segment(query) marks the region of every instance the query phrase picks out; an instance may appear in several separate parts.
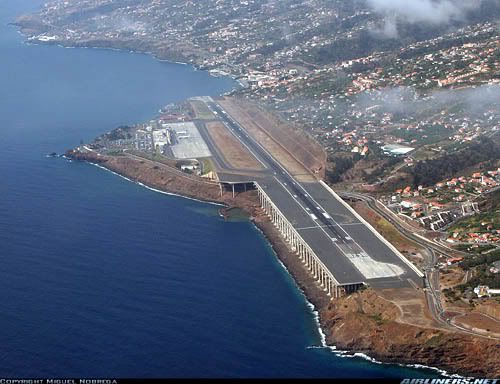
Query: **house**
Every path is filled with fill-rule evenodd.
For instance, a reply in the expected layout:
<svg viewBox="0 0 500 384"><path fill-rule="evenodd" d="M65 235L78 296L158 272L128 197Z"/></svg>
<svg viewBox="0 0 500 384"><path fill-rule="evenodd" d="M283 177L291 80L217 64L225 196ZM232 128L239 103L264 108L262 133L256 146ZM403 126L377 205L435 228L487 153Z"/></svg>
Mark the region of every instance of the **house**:
<svg viewBox="0 0 500 384"><path fill-rule="evenodd" d="M447 265L452 265L460 262L464 260L464 258L462 257L454 257L452 258L448 258L447 261Z"/></svg>

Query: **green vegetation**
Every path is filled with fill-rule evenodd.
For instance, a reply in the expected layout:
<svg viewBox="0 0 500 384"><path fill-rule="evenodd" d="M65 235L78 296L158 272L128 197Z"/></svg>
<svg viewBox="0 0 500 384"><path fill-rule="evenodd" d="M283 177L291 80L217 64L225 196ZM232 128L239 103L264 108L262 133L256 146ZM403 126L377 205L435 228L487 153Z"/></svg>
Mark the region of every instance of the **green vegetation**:
<svg viewBox="0 0 500 384"><path fill-rule="evenodd" d="M211 159L209 158L202 158L204 159L200 159L201 171L201 172L203 175L208 173L212 171L215 172L215 167Z"/></svg>
<svg viewBox="0 0 500 384"><path fill-rule="evenodd" d="M495 250L484 254L476 253L468 255L465 260L460 263L460 265L464 270L468 270L474 267L479 266L483 267L488 267L494 262L500 260L500 249ZM498 280L500 277L498 275ZM499 281L500 284L500 279Z"/></svg>
<svg viewBox="0 0 500 384"><path fill-rule="evenodd" d="M403 139L408 142L415 140L419 145L426 144L433 144L438 142L446 138L450 135L450 129L446 128L441 125L430 125L421 129L415 130L397 129L391 132L395 136Z"/></svg>
<svg viewBox="0 0 500 384"><path fill-rule="evenodd" d="M473 247L467 244L460 244L454 247L454 248L460 251L467 252L475 253L476 254L480 254L490 250L496 248L495 246L490 244L478 246L479 247Z"/></svg>
<svg viewBox="0 0 500 384"><path fill-rule="evenodd" d="M453 225L449 230L450 233L457 232L491 232L486 230L486 227L491 226L494 228L500 228L500 216L497 210L491 210L493 211L486 212L479 214L463 218Z"/></svg>
<svg viewBox="0 0 500 384"><path fill-rule="evenodd" d="M168 159L160 153L158 152L154 152L152 156L152 160L160 162L163 162L161 161Z"/></svg>
<svg viewBox="0 0 500 384"><path fill-rule="evenodd" d="M110 132L105 134L106 139L113 141L122 139L123 140L132 138L132 135L128 132L133 129L133 127L127 126L120 126L115 129L114 129Z"/></svg>
<svg viewBox="0 0 500 384"><path fill-rule="evenodd" d="M124 156L124 154L122 150L110 150L112 151L108 151L107 154L111 156Z"/></svg>
<svg viewBox="0 0 500 384"><path fill-rule="evenodd" d="M193 109L194 115L195 118L205 120L211 120L215 118L213 114L208 108L205 103L200 101L194 100L190 100L189 104L190 103Z"/></svg>
<svg viewBox="0 0 500 384"><path fill-rule="evenodd" d="M489 265L481 265L475 269L474 277L467 282L466 284L462 284L457 287L462 293L467 289L472 289L479 285L485 285L493 289L500 289L500 274L494 274L489 271Z"/></svg>
<svg viewBox="0 0 500 384"><path fill-rule="evenodd" d="M451 288L447 288L443 290L443 292L446 298L449 302L454 302L460 299L460 296L456 290Z"/></svg>
<svg viewBox="0 0 500 384"><path fill-rule="evenodd" d="M425 186L432 185L441 180L449 178L454 176L465 168L481 163L485 163L485 166L492 165L496 160L500 159L500 145L496 142L487 138L483 138L478 141L473 143L465 149L445 155L435 159L418 162L410 172L413 177L413 186L423 185Z"/></svg>
<svg viewBox="0 0 500 384"><path fill-rule="evenodd" d="M439 334L433 336L424 343L425 346L430 347L436 347L440 345L443 341L443 333L439 333Z"/></svg>
<svg viewBox="0 0 500 384"><path fill-rule="evenodd" d="M328 162L330 165L326 172L326 176L330 182L335 183L341 181L341 175L353 167L356 161L359 160L359 153L356 157L352 154L331 154L328 158Z"/></svg>
<svg viewBox="0 0 500 384"><path fill-rule="evenodd" d="M377 313L379 314L369 315L368 316L369 318L375 321L375 323L379 326L380 326L387 323L388 321L388 320L383 318L381 314L382 313Z"/></svg>

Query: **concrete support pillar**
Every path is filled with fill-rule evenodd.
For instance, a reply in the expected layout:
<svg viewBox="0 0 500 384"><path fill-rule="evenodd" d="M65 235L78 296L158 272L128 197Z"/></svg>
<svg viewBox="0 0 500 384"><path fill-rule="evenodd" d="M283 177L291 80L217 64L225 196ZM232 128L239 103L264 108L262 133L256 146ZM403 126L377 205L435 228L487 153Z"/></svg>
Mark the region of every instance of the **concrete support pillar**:
<svg viewBox="0 0 500 384"><path fill-rule="evenodd" d="M298 257L304 264L321 287L333 298L341 297L344 293L344 289L336 285L334 280L329 273L318 260L315 255L306 243L301 239L300 235L289 221L283 216L261 188L257 187L260 204L265 213L269 216L272 222L290 245L291 248L294 249ZM233 183L232 188L233 197L235 197L235 188ZM222 182L220 183L221 196L223 192ZM244 187L246 191L246 185Z"/></svg>

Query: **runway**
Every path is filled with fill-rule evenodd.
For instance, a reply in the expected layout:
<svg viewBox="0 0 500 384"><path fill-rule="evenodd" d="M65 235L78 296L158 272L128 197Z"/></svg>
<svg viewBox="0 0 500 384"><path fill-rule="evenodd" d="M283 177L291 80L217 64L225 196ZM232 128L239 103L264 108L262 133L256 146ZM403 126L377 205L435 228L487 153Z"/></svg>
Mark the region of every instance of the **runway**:
<svg viewBox="0 0 500 384"><path fill-rule="evenodd" d="M207 106L227 127L238 139L265 167L265 171L255 175L254 179L299 233L334 276L340 284L351 284L363 282L375 287L423 287L423 275L409 264L396 250L350 209L326 186L319 182L298 182L280 163L216 102L206 100ZM233 183L240 179L237 175L232 174L228 182ZM249 181L249 175L241 175L241 181Z"/></svg>

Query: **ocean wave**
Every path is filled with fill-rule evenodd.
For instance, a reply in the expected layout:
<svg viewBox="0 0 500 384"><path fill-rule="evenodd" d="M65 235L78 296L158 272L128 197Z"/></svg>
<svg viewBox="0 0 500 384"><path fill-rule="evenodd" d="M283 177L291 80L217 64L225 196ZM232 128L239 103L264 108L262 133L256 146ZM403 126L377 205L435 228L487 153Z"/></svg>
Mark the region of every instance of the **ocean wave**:
<svg viewBox="0 0 500 384"><path fill-rule="evenodd" d="M424 370L425 369L434 371L445 377L454 378L463 378L464 376L449 373L445 370L435 367L418 364L409 364L389 362L383 362L363 353L337 349L336 345L328 345L326 339L326 335L321 326L319 313L314 304L310 302L303 289L299 287L286 265L277 257L278 262L281 266L289 275L294 283L295 286L303 297L310 312L313 316L317 331L320 337L320 345L311 345L306 347L306 349L326 349L333 353L337 356L343 358L361 358L374 364L399 366L405 368L411 368ZM265 235L257 226L258 230Z"/></svg>
<svg viewBox="0 0 500 384"><path fill-rule="evenodd" d="M308 308L313 316L317 331L320 337L320 345L313 345L305 347L308 349L327 349L339 357L344 358L361 358L374 364L398 366L408 368L432 370L445 377L456 378L463 378L463 376L456 374L452 374L440 368L418 364L389 363L383 362L363 353L337 349L336 345L328 345L326 339L326 335L321 326L319 312L311 301L310 302L303 289L297 284L290 271L277 255L269 240L267 240L271 247L279 264L287 273L291 278L295 286L304 299ZM173 193L162 191L148 186L140 182L131 179L107 168L95 163L87 162L104 170L112 173L124 179L139 185L152 191L167 195L175 196L199 202L211 204L219 206L224 206L223 204L205 201ZM266 235L259 227L254 224L254 227L267 239Z"/></svg>

